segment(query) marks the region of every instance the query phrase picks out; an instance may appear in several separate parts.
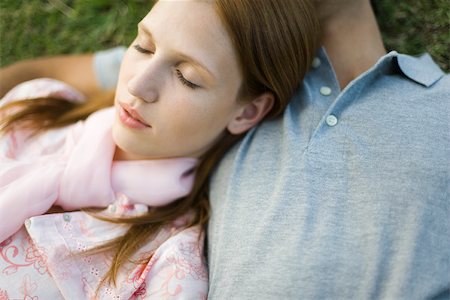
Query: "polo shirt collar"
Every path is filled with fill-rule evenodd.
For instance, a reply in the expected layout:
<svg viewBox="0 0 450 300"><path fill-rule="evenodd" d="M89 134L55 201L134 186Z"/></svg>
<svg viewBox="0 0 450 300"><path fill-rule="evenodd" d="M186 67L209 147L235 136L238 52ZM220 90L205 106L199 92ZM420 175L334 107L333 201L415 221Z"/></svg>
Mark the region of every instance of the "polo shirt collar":
<svg viewBox="0 0 450 300"><path fill-rule="evenodd" d="M426 53L418 57L415 57L403 54L396 54L397 62L398 66L403 74L410 79L426 87L428 87L432 85L445 75L444 73L439 67L432 59L430 55Z"/></svg>
<svg viewBox="0 0 450 300"><path fill-rule="evenodd" d="M379 60L371 69L378 70L388 68L386 69L391 69L393 65L397 67L403 75L421 85L428 87L432 85L445 75L445 74L433 60L428 53L423 54L417 57L398 53L397 51L391 51L381 58ZM324 47L321 47L318 52L318 56L325 61L329 62L328 56Z"/></svg>

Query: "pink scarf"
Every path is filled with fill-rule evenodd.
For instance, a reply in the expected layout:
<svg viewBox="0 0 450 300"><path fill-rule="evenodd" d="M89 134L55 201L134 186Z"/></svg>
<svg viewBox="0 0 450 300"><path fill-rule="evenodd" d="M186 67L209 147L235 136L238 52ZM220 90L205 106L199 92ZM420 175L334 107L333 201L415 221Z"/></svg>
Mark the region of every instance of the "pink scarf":
<svg viewBox="0 0 450 300"><path fill-rule="evenodd" d="M110 108L94 113L84 122L80 122L72 126L69 131L62 149L49 155L43 155L36 159L22 159L18 160L5 157L0 157L0 243L19 229L27 218L45 213L54 205L58 205L67 210L74 210L86 207L105 207L115 202L117 197L123 194L128 198L131 204L136 203L145 204L149 206L162 206L188 194L192 186L194 177L190 171L195 167L197 160L193 158L180 158L157 160L133 161L113 161L115 145L112 139L111 129L114 118L114 109Z"/></svg>

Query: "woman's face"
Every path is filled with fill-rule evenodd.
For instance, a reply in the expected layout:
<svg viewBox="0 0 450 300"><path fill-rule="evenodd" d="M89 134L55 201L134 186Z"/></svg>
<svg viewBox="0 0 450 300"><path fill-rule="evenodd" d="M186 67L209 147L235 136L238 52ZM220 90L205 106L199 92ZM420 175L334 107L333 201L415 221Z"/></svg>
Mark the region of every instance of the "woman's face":
<svg viewBox="0 0 450 300"><path fill-rule="evenodd" d="M113 128L113 138L118 147L115 159L153 159L173 157L198 157L211 147L242 108L243 104L236 100L242 80L237 58L230 39L215 10L213 1L172 1L158 2L144 19L138 24L138 36L127 51L121 67L115 100L116 118Z"/></svg>

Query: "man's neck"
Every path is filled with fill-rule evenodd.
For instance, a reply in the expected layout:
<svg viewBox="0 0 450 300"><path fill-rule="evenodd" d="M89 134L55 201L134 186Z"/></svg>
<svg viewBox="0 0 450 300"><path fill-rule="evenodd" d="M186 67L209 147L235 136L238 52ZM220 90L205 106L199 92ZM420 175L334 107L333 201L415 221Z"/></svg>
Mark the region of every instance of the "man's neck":
<svg viewBox="0 0 450 300"><path fill-rule="evenodd" d="M349 82L374 65L386 52L382 40L381 34L369 1L360 1L358 6L354 6L348 9L344 9L330 16L322 21L322 27L323 33L321 42L325 48L334 68L341 88L344 88Z"/></svg>

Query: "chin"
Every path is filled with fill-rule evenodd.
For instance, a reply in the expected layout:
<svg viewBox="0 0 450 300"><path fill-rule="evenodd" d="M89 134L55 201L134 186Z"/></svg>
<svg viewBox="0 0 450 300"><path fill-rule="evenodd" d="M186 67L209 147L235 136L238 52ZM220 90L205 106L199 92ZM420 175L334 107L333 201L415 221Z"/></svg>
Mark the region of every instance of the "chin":
<svg viewBox="0 0 450 300"><path fill-rule="evenodd" d="M123 128L116 121L113 126L112 129L112 137L114 144L124 152L131 152L129 151L133 149L130 149L133 144L131 140L127 139L127 135L123 133L125 133Z"/></svg>
<svg viewBox="0 0 450 300"><path fill-rule="evenodd" d="M115 157L116 160L144 160L151 159L151 157L148 153L144 153L143 149L136 147L138 143L136 139L130 138L130 136L123 127L119 124L114 124L112 128L112 135L113 141L116 146Z"/></svg>

